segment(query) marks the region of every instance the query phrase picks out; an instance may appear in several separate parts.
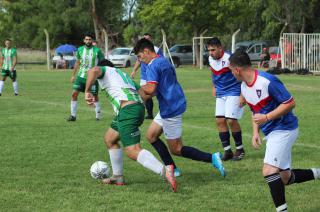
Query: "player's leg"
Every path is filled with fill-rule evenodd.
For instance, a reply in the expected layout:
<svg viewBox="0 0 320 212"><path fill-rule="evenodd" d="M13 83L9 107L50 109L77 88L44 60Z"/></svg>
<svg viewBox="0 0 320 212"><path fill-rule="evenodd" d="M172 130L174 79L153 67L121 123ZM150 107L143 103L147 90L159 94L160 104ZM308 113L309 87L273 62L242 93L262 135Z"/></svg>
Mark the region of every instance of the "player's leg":
<svg viewBox="0 0 320 212"><path fill-rule="evenodd" d="M78 98L79 92L84 92L85 90L86 80L82 78L78 77L77 77L72 87L73 87L73 90L71 100L71 114L67 121L76 121L77 112Z"/></svg>
<svg viewBox="0 0 320 212"><path fill-rule="evenodd" d="M4 83L8 75L8 74L6 70L2 69L1 75L0 86L0 97L2 95L2 91L4 86Z"/></svg>
<svg viewBox="0 0 320 212"><path fill-rule="evenodd" d="M199 150L196 148L189 146L184 146L182 140L181 136L182 134L182 115L178 115L178 116L172 118L162 119L163 121L163 128L164 134L166 139L171 153L174 155L180 156L194 160L199 161L210 163L212 163L215 168L217 168L222 176L225 176L224 168L221 161L220 157L220 153L216 153L212 154Z"/></svg>
<svg viewBox="0 0 320 212"><path fill-rule="evenodd" d="M216 98L216 106L215 111L216 123L219 133L219 137L221 142L224 149L224 153L222 157L222 160L226 161L232 159L233 157L233 153L231 149L230 140L230 135L229 130L226 119L225 120L226 106L226 97L221 97L223 98Z"/></svg>
<svg viewBox="0 0 320 212"><path fill-rule="evenodd" d="M9 74L11 74L10 77L12 79L12 83L14 91L14 95L17 96L18 94L18 88L17 75L16 70L13 71Z"/></svg>
<svg viewBox="0 0 320 212"><path fill-rule="evenodd" d="M95 107L96 119L98 122L101 118L101 109L99 99L98 93L99 89L98 81L96 81L94 85L91 88L91 92L94 96Z"/></svg>
<svg viewBox="0 0 320 212"><path fill-rule="evenodd" d="M228 96L226 99L226 105L225 110L226 108L225 116L227 120L227 122L231 130L232 134L232 136L235 142L236 150L233 156L233 160L240 160L244 157L245 153L242 141L242 136L241 129L240 125L238 121L242 116L243 112L243 107L242 109L239 105L239 96Z"/></svg>
<svg viewBox="0 0 320 212"><path fill-rule="evenodd" d="M175 177L177 177L181 175L181 171L176 165L169 152L167 147L164 143L160 138L161 134L163 133L162 124L162 120L160 114L158 113L149 127L146 135L147 139L155 149L158 153L161 159L167 167L167 165L174 165L175 173Z"/></svg>

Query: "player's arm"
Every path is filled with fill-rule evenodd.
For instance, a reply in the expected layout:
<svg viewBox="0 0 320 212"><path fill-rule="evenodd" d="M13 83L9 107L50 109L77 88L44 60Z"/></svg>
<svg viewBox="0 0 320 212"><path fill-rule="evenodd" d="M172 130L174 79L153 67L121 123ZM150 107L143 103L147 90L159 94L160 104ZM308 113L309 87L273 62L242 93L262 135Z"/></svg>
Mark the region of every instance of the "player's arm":
<svg viewBox="0 0 320 212"><path fill-rule="evenodd" d="M85 101L86 101L88 105L94 105L94 97L91 93L90 91L92 86L96 81L102 74L102 73L101 69L97 66L93 68L88 70L87 75L86 83L85 94Z"/></svg>
<svg viewBox="0 0 320 212"><path fill-rule="evenodd" d="M71 81L71 83L73 83L75 79L75 76L79 68L80 62L79 58L75 63L74 68L72 72Z"/></svg>
<svg viewBox="0 0 320 212"><path fill-rule="evenodd" d="M130 76L133 80L135 76L139 69L141 62L138 60L137 59L134 65L133 70L130 75Z"/></svg>
<svg viewBox="0 0 320 212"><path fill-rule="evenodd" d="M157 83L147 83L147 84L141 87L141 88L144 92L146 95L151 96L149 97L155 96L157 85Z"/></svg>
<svg viewBox="0 0 320 212"><path fill-rule="evenodd" d="M261 145L262 144L261 139L259 133L259 128L258 123L257 125L253 119L252 120L253 131L252 144L255 149L259 149L259 148Z"/></svg>
<svg viewBox="0 0 320 212"><path fill-rule="evenodd" d="M14 71L15 69L16 63L17 65L17 56L16 54L13 58L11 71Z"/></svg>
<svg viewBox="0 0 320 212"><path fill-rule="evenodd" d="M4 57L3 58L2 54L0 54L0 69L1 69L3 65Z"/></svg>
<svg viewBox="0 0 320 212"><path fill-rule="evenodd" d="M239 100L239 105L240 107L244 107L246 105L246 101L243 95L241 94L240 93Z"/></svg>

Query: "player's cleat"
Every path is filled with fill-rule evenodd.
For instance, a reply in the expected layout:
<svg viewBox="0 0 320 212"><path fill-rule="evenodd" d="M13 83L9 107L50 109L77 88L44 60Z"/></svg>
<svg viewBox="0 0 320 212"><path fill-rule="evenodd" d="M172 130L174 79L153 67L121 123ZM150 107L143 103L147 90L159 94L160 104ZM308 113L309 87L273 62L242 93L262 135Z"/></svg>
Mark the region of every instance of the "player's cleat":
<svg viewBox="0 0 320 212"><path fill-rule="evenodd" d="M151 115L148 115L144 118L146 119L150 119L151 120L155 118Z"/></svg>
<svg viewBox="0 0 320 212"><path fill-rule="evenodd" d="M221 176L225 177L226 176L222 161L221 160L221 156L219 152L215 152L217 153L212 154L212 163L213 167L215 167L220 172Z"/></svg>
<svg viewBox="0 0 320 212"><path fill-rule="evenodd" d="M14 96L18 96L18 93L14 93Z"/></svg>
<svg viewBox="0 0 320 212"><path fill-rule="evenodd" d="M1 92L0 95L1 96L2 96Z"/></svg>
<svg viewBox="0 0 320 212"><path fill-rule="evenodd" d="M182 174L180 169L179 168L175 168L174 171L174 177L180 177Z"/></svg>
<svg viewBox="0 0 320 212"><path fill-rule="evenodd" d="M176 180L174 174L174 166L172 165L166 165L168 166L164 166L163 175L163 177L167 182L170 186L173 191L174 192L178 191L177 190Z"/></svg>
<svg viewBox="0 0 320 212"><path fill-rule="evenodd" d="M230 150L226 150L221 158L221 160L226 161L232 159L233 159L234 154L233 153L231 149Z"/></svg>
<svg viewBox="0 0 320 212"><path fill-rule="evenodd" d="M241 149L237 149L233 156L232 160L237 161L242 160L245 155L245 152L243 148Z"/></svg>
<svg viewBox="0 0 320 212"><path fill-rule="evenodd" d="M102 179L101 182L104 184L114 185L121 186L125 185L124 177L122 176L116 176L114 175L109 178Z"/></svg>
<svg viewBox="0 0 320 212"><path fill-rule="evenodd" d="M311 169L313 172L315 180L316 179L320 179L320 168L313 168Z"/></svg>
<svg viewBox="0 0 320 212"><path fill-rule="evenodd" d="M100 121L100 118L96 118L96 121Z"/></svg>
<svg viewBox="0 0 320 212"><path fill-rule="evenodd" d="M67 120L68 122L72 121L76 121L76 117L71 115L69 116L71 117L67 118Z"/></svg>

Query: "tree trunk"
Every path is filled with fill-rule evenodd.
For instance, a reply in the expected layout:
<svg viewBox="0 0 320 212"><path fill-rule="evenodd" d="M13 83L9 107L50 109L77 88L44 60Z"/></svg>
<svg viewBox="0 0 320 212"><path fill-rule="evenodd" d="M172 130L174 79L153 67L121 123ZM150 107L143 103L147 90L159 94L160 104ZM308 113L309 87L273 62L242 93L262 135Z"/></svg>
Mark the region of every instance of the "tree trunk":
<svg viewBox="0 0 320 212"><path fill-rule="evenodd" d="M99 19L99 18L96 11L96 7L95 0L91 0L92 8L91 14L92 16L94 28L95 34L95 39L99 48L104 49L104 43L103 30L103 26Z"/></svg>

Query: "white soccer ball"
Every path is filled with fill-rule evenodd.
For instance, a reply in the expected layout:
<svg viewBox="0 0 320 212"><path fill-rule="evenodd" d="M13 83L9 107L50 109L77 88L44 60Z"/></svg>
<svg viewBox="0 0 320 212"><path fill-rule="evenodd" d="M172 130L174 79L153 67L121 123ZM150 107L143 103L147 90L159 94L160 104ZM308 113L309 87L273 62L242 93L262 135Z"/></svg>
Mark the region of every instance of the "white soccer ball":
<svg viewBox="0 0 320 212"><path fill-rule="evenodd" d="M103 179L109 177L110 173L110 169L107 163L102 161L97 161L93 163L90 168L90 172L91 176L95 179Z"/></svg>

